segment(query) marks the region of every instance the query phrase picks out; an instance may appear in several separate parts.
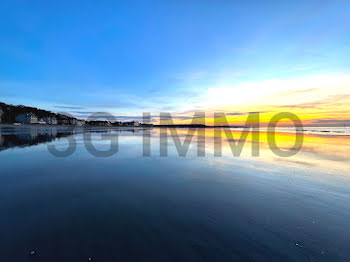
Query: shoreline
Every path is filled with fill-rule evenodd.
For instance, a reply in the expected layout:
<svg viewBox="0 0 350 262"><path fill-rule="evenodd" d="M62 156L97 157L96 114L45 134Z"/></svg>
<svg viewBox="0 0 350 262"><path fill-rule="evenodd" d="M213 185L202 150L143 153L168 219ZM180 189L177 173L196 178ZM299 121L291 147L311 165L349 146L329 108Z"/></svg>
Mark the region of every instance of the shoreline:
<svg viewBox="0 0 350 262"><path fill-rule="evenodd" d="M0 123L0 127L19 127L17 128L24 127L45 127L56 128L54 127L61 128L109 128L107 129L114 128L152 128L153 126L152 127L138 126L132 127L134 126L91 126L83 125L85 126L69 125L57 125L39 124L24 124L16 125L14 124Z"/></svg>
<svg viewBox="0 0 350 262"><path fill-rule="evenodd" d="M0 123L0 128L16 128L20 129L22 128L45 129L67 129L71 130L75 129L80 130L120 130L126 130L135 129L139 130L146 129L162 129L166 128L185 129L193 128L197 129L204 129L229 128L233 131L241 131L245 127L215 126L196 126L174 125L164 126L166 125L140 126L93 126L61 125L27 124L22 124L18 125L5 123ZM306 127L299 129L289 130L294 127L279 127L281 128L276 128L276 132L281 133L302 133L305 135L330 136L328 137L337 136L341 136L350 137L350 130L345 128L337 127ZM254 132L258 131L263 132L268 132L267 127L261 127L258 129L249 130L249 132Z"/></svg>

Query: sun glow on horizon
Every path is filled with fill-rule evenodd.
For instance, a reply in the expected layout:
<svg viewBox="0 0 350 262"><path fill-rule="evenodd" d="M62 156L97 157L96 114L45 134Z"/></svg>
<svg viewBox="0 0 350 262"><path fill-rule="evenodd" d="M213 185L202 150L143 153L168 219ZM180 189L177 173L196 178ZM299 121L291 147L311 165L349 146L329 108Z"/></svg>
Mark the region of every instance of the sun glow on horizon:
<svg viewBox="0 0 350 262"><path fill-rule="evenodd" d="M267 124L273 115L280 112L290 112L296 114L302 121L304 125L314 125L318 126L333 125L344 125L350 121L350 75L344 73L342 74L314 75L302 77L286 79L270 79L257 82L243 82L236 85L213 87L207 89L207 92L202 95L200 101L192 106L199 109L206 112L206 124L213 125L214 119L213 112L224 112L229 123L233 125L241 125L245 123L249 112L260 112L260 120L263 126ZM174 113L174 122L179 123L191 123L191 117L196 110L189 110L185 113Z"/></svg>

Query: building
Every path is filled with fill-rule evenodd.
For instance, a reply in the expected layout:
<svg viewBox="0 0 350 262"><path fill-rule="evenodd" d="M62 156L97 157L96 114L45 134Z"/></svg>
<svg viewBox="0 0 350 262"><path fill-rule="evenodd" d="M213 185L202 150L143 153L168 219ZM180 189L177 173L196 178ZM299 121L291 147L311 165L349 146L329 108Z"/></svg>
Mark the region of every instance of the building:
<svg viewBox="0 0 350 262"><path fill-rule="evenodd" d="M52 125L57 125L57 119L54 117L44 117L44 119L43 119L47 124Z"/></svg>
<svg viewBox="0 0 350 262"><path fill-rule="evenodd" d="M17 115L15 119L16 121L16 122L24 124L37 124L38 122L38 120L35 114L31 113L25 113Z"/></svg>
<svg viewBox="0 0 350 262"><path fill-rule="evenodd" d="M84 126L85 125L85 121L83 120L77 120L76 125L79 126Z"/></svg>
<svg viewBox="0 0 350 262"><path fill-rule="evenodd" d="M77 119L73 118L71 118L69 122L71 125L76 125L77 123Z"/></svg>
<svg viewBox="0 0 350 262"><path fill-rule="evenodd" d="M43 119L42 118L38 120L38 124L43 124L44 125L48 123Z"/></svg>
<svg viewBox="0 0 350 262"><path fill-rule="evenodd" d="M69 119L59 119L58 122L59 125L69 125L70 123L69 124Z"/></svg>
<svg viewBox="0 0 350 262"><path fill-rule="evenodd" d="M58 123L57 119L53 117L51 119L51 124L53 125L57 125Z"/></svg>
<svg viewBox="0 0 350 262"><path fill-rule="evenodd" d="M122 122L118 121L114 121L116 122L112 122L111 125L114 126L122 126Z"/></svg>
<svg viewBox="0 0 350 262"><path fill-rule="evenodd" d="M2 108L0 108L0 124L2 122L2 118L3 112Z"/></svg>

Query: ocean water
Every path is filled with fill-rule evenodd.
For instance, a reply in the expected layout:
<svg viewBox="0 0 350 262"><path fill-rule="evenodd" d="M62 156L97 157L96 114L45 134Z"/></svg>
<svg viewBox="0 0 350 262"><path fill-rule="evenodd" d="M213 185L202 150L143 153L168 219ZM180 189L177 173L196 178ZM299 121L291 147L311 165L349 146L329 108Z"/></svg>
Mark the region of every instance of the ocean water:
<svg viewBox="0 0 350 262"><path fill-rule="evenodd" d="M223 134L222 156L214 156L214 144L215 132L210 129L201 130L200 136L205 138L205 146L198 150L195 135L185 157L180 156L170 134L167 149L167 156L161 156L160 129L147 130L148 138L144 129L104 129L98 128L90 130L41 127L0 127L0 261L8 262L25 261L246 261L350 261L350 137L345 135L305 134L303 145L295 155L288 157L280 157L269 146L265 132L261 132L259 141L248 138L239 157L233 155L230 147ZM285 131L276 134L277 145L282 149L288 149L293 143L295 135ZM104 151L110 148L111 140L119 148L112 156L103 156L88 147L92 144L97 150ZM73 149L67 156L52 153L52 149L65 151L70 144ZM252 145L259 143L259 156L252 157ZM188 130L177 130L180 140L184 140ZM233 136L240 137L239 131L235 131ZM144 149L151 154L144 157Z"/></svg>

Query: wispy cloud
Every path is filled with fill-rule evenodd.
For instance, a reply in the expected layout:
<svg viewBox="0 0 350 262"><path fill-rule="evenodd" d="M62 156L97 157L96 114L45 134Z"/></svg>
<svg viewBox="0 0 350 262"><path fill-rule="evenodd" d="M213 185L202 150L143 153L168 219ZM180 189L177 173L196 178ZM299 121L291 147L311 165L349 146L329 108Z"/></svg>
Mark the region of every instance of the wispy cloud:
<svg viewBox="0 0 350 262"><path fill-rule="evenodd" d="M226 115L235 116L239 116L247 114L245 113L226 113Z"/></svg>
<svg viewBox="0 0 350 262"><path fill-rule="evenodd" d="M294 90L290 91L282 92L276 95L286 96L284 95L289 95L300 94L307 93L315 91L320 90L320 88L307 88L309 89L299 90Z"/></svg>
<svg viewBox="0 0 350 262"><path fill-rule="evenodd" d="M52 107L56 108L65 109L70 109L74 110L79 109L85 109L85 107L79 106L69 106L57 105Z"/></svg>
<svg viewBox="0 0 350 262"><path fill-rule="evenodd" d="M350 119L341 120L337 119L318 119L314 121L314 123L327 124L350 124Z"/></svg>
<svg viewBox="0 0 350 262"><path fill-rule="evenodd" d="M332 107L340 108L338 107L344 105L345 105L345 101L350 100L350 94L344 94L342 95L331 95L324 99L318 100L313 102L297 104L295 105L283 105L277 106L275 107L290 108L311 109L328 109Z"/></svg>

